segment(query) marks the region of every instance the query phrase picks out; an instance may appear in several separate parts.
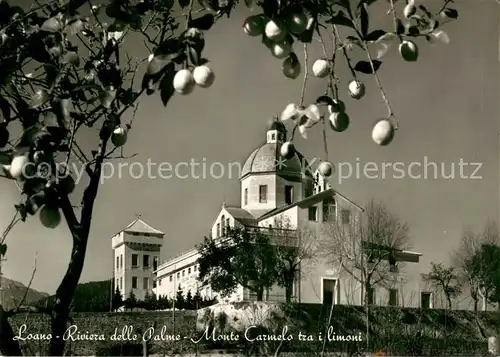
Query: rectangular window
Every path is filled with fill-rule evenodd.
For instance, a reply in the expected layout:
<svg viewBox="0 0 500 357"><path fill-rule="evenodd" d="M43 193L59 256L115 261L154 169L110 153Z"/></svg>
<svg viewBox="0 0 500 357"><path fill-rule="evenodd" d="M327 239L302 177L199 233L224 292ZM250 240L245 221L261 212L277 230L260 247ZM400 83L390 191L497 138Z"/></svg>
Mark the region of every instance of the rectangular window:
<svg viewBox="0 0 500 357"><path fill-rule="evenodd" d="M143 255L143 267L145 268L149 268L150 264L150 258L149 260L150 256L148 255Z"/></svg>
<svg viewBox="0 0 500 357"><path fill-rule="evenodd" d="M173 281L173 277L174 276L170 275L169 280L171 283Z"/></svg>
<svg viewBox="0 0 500 357"><path fill-rule="evenodd" d="M153 270L155 270L156 271L158 267L159 258L158 257L154 257L153 260Z"/></svg>
<svg viewBox="0 0 500 357"><path fill-rule="evenodd" d="M228 217L226 220L226 230L230 228L230 220Z"/></svg>
<svg viewBox="0 0 500 357"><path fill-rule="evenodd" d="M137 289L138 281L137 277L132 277L132 289Z"/></svg>
<svg viewBox="0 0 500 357"><path fill-rule="evenodd" d="M119 269L119 258L117 255L116 260L116 268Z"/></svg>
<svg viewBox="0 0 500 357"><path fill-rule="evenodd" d="M216 237L220 237L220 232L221 234L220 229L220 223L217 223L217 229L216 227L217 232L216 233Z"/></svg>
<svg viewBox="0 0 500 357"><path fill-rule="evenodd" d="M398 306L398 290L396 289L389 289L389 301L388 305L391 306Z"/></svg>
<svg viewBox="0 0 500 357"><path fill-rule="evenodd" d="M288 204L292 204L293 200L293 186L289 185L285 186L285 203Z"/></svg>
<svg viewBox="0 0 500 357"><path fill-rule="evenodd" d="M317 207L313 206L312 206L308 208L308 213L309 221L317 221Z"/></svg>
<svg viewBox="0 0 500 357"><path fill-rule="evenodd" d="M248 205L248 188L245 188L244 191L244 205Z"/></svg>
<svg viewBox="0 0 500 357"><path fill-rule="evenodd" d="M180 276L180 272L177 272L177 277L179 280Z"/></svg>
<svg viewBox="0 0 500 357"><path fill-rule="evenodd" d="M153 281L153 288L156 288L157 286L157 282L155 281Z"/></svg>
<svg viewBox="0 0 500 357"><path fill-rule="evenodd" d="M123 290L123 278L120 278L120 290Z"/></svg>
<svg viewBox="0 0 500 357"><path fill-rule="evenodd" d="M191 268L188 268L188 274L191 274Z"/></svg>
<svg viewBox="0 0 500 357"><path fill-rule="evenodd" d="M197 265L194 266L194 271L197 271Z"/></svg>
<svg viewBox="0 0 500 357"><path fill-rule="evenodd" d="M421 308L425 309L429 309L432 308L432 294L429 292L421 292Z"/></svg>
<svg viewBox="0 0 500 357"><path fill-rule="evenodd" d="M185 270L183 270L182 273L182 277L186 276L185 275Z"/></svg>
<svg viewBox="0 0 500 357"><path fill-rule="evenodd" d="M162 284L162 280L160 280L162 279L158 280L158 285L161 286Z"/></svg>
<svg viewBox="0 0 500 357"><path fill-rule="evenodd" d="M149 288L149 278L145 277L144 279L143 277L143 289L148 290Z"/></svg>
<svg viewBox="0 0 500 357"><path fill-rule="evenodd" d="M117 287L119 290L120 287L119 280L117 277L116 282L116 284L115 289L115 291Z"/></svg>
<svg viewBox="0 0 500 357"><path fill-rule="evenodd" d="M342 224L349 224L350 222L351 214L350 210L346 209L342 209L341 214Z"/></svg>
<svg viewBox="0 0 500 357"><path fill-rule="evenodd" d="M138 265L138 254L132 254L131 258L132 260L132 267L137 267Z"/></svg>
<svg viewBox="0 0 500 357"><path fill-rule="evenodd" d="M120 257L120 268L123 268L123 254L121 254Z"/></svg>
<svg viewBox="0 0 500 357"><path fill-rule="evenodd" d="M267 185L260 185L259 188L259 202L262 203L267 203Z"/></svg>

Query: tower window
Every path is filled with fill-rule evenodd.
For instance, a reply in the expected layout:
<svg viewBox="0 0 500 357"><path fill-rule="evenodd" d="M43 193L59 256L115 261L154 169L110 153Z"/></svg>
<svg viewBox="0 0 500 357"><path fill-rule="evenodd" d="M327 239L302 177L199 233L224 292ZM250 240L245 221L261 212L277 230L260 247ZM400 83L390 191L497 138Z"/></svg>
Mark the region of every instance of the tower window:
<svg viewBox="0 0 500 357"><path fill-rule="evenodd" d="M248 188L245 188L244 191L244 205L248 205Z"/></svg>
<svg viewBox="0 0 500 357"><path fill-rule="evenodd" d="M272 133L274 134L271 134L271 138L273 141L276 140L276 134Z"/></svg>
<svg viewBox="0 0 500 357"><path fill-rule="evenodd" d="M225 233L225 217L223 214L221 218L221 223L222 235L226 234Z"/></svg>
<svg viewBox="0 0 500 357"><path fill-rule="evenodd" d="M267 185L260 185L259 188L259 202L262 203L267 203Z"/></svg>
<svg viewBox="0 0 500 357"><path fill-rule="evenodd" d="M230 220L228 217L226 220L226 229L229 229L230 225Z"/></svg>
<svg viewBox="0 0 500 357"><path fill-rule="evenodd" d="M117 255L116 260L116 268L119 269L119 258Z"/></svg>
<svg viewBox="0 0 500 357"><path fill-rule="evenodd" d="M150 256L148 255L144 255L143 258L143 266L144 268L148 268L150 265L150 259L149 261Z"/></svg>
<svg viewBox="0 0 500 357"><path fill-rule="evenodd" d="M173 275L170 275L169 280L171 283L173 279Z"/></svg>
<svg viewBox="0 0 500 357"><path fill-rule="evenodd" d="M220 223L217 223L217 229L216 227L217 232L216 233L216 237L220 237Z"/></svg>
<svg viewBox="0 0 500 357"><path fill-rule="evenodd" d="M138 281L137 277L132 277L132 289L137 289Z"/></svg>
<svg viewBox="0 0 500 357"><path fill-rule="evenodd" d="M138 254L132 254L131 258L132 264L131 262L132 267L137 267L138 265Z"/></svg>
<svg viewBox="0 0 500 357"><path fill-rule="evenodd" d="M291 204L293 201L293 186L289 185L285 186L285 203L287 204Z"/></svg>
<svg viewBox="0 0 500 357"><path fill-rule="evenodd" d="M121 254L120 257L120 268L124 267L123 266L123 254Z"/></svg>

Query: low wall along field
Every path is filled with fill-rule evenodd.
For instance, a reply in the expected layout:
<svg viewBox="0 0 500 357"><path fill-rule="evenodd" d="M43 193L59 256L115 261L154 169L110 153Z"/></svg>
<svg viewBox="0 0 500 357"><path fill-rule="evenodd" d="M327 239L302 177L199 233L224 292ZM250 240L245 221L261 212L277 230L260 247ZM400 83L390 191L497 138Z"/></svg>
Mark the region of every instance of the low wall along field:
<svg viewBox="0 0 500 357"><path fill-rule="evenodd" d="M334 306L332 312L328 306L314 305L279 305L263 303L237 303L233 304L219 304L196 311L169 311L151 311L108 313L81 313L73 314L64 338L67 343L68 355L134 356L143 355L143 340L147 340L149 354L162 355L188 354L216 349L237 350L246 354L259 353L270 354L281 344L281 351L319 352L325 346L327 351L346 352L358 351L367 349L366 328L366 313L362 307L348 306ZM370 310L369 321L369 351L385 351L389 355L474 355L485 354L488 348L487 337L500 334L500 312L484 312L387 308L377 307ZM11 318L12 325L26 355L47 355L50 336L50 317L42 314L19 314ZM332 318L329 327L327 323L331 311Z"/></svg>

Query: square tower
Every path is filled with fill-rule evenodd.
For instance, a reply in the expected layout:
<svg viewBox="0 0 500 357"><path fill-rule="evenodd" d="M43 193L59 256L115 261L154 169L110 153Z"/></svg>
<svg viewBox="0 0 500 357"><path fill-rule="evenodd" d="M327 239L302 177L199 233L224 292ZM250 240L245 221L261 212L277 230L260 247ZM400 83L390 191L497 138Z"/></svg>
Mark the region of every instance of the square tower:
<svg viewBox="0 0 500 357"><path fill-rule="evenodd" d="M117 286L125 300L132 293L139 300L143 300L148 293L153 295L154 283L154 273L160 264L160 253L163 242L164 233L150 226L138 218L116 235L112 237L113 261L113 267L115 290Z"/></svg>

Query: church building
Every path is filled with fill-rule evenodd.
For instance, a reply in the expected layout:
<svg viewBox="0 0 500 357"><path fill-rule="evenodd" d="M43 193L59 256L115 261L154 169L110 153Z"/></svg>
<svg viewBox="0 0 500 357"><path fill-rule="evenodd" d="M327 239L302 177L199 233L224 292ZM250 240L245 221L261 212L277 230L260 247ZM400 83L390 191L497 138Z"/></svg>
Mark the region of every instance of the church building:
<svg viewBox="0 0 500 357"><path fill-rule="evenodd" d="M292 158L285 160L280 154L280 147L287 139L287 131L282 122L274 121L268 125L264 144L252 151L243 166L240 178L240 204L236 206L222 205L213 222L211 229L212 239L220 239L228 227L243 227L260 230L273 236L286 231L287 238L296 239L308 228L319 232L325 224L351 225L356 217L363 213L363 208L331 187L328 181L310 168L307 160L297 149ZM208 286L201 287L197 279L198 273L197 261L199 254L195 248L159 265L151 267L148 262L158 262L163 233L138 220L114 237L113 244L116 268L115 279L124 293L137 289L139 295L144 295L147 287L158 296L174 297L179 287L186 293L190 291L194 295L196 291L209 298L217 297L221 301L242 301L255 300L257 296L241 286L230 296L222 298ZM315 258L302 262L294 286L292 300L304 303L360 304L362 295L359 282L343 274L324 258ZM264 300L273 301L285 301L284 288L274 287L265 293ZM419 262L420 253L404 252L401 259L413 262ZM398 301L398 291L392 298Z"/></svg>

